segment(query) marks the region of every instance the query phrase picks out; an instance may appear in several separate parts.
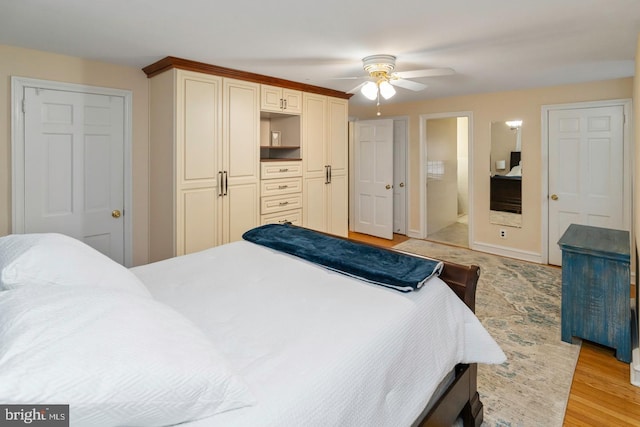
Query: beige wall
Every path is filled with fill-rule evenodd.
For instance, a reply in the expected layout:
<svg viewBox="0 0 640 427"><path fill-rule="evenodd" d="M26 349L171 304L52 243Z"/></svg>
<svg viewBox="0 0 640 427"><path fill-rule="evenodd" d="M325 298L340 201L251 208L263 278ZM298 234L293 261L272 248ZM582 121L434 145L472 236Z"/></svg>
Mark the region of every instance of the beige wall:
<svg viewBox="0 0 640 427"><path fill-rule="evenodd" d="M457 117L457 143L458 189L458 214L468 214L468 165L469 161L468 148L468 117Z"/></svg>
<svg viewBox="0 0 640 427"><path fill-rule="evenodd" d="M457 154L457 118L451 118L431 119L427 121L426 131L428 143L427 154L427 162L441 163L443 167L437 174L427 174L427 185L430 190L427 194L427 204L428 208L427 219L427 230L430 235L456 222L458 211L458 190L457 181L458 177L457 170L458 163Z"/></svg>
<svg viewBox="0 0 640 427"><path fill-rule="evenodd" d="M542 105L614 99L627 99L633 96L633 78L514 91L435 99L403 104L381 104L382 116L409 116L409 180L412 211L409 216L408 229L419 229L416 219L419 206L419 188L417 184L419 176L419 115L424 114L463 112L469 111L473 113L472 136L473 187L469 202L474 204L473 215L473 242L510 248L535 254L541 254L541 199L542 195L541 182L541 109ZM488 167L490 154L490 125L492 121L502 121L515 118L522 119L522 161L526 168L523 181L523 226L519 229L511 229L507 239L499 239L498 230L501 226L489 224L489 194L490 184ZM363 119L376 118L375 102L365 106L350 105L349 116ZM636 124L640 122L636 107Z"/></svg>
<svg viewBox="0 0 640 427"><path fill-rule="evenodd" d="M133 174L133 260L136 265L146 263L148 258L148 115L148 83L145 74L139 69L92 61L79 58L8 46L0 44L0 113L0 236L11 233L11 107L11 76L15 76L105 87L129 90L133 92L133 129L132 152Z"/></svg>

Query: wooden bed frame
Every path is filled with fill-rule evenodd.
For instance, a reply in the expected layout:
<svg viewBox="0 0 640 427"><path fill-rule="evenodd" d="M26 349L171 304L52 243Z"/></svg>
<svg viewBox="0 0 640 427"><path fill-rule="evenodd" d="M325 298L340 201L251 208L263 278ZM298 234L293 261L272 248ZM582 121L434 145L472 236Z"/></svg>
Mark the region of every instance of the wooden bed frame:
<svg viewBox="0 0 640 427"><path fill-rule="evenodd" d="M455 378L433 405L426 407L411 427L451 427L458 418L462 419L464 427L479 427L483 420L483 406L477 391L477 364L458 364L455 368ZM474 264L469 266L443 261L444 267L439 277L446 283L467 306L475 313L476 288L480 273L480 268ZM369 243L321 232L321 233L332 237L355 242L361 244L376 247L383 250L389 250L399 252L418 257L427 258L413 253L393 249Z"/></svg>
<svg viewBox="0 0 640 427"><path fill-rule="evenodd" d="M477 364L458 364L455 368L455 378L440 397L431 407L427 407L412 425L412 427L451 427L457 419L461 418L465 427L479 427L483 420L483 406L477 391ZM471 310L475 312L476 289L481 269L475 265L468 266L444 261L444 267L439 277L444 281ZM415 254L403 251L398 251L414 256L420 256ZM395 249L381 248L388 250Z"/></svg>

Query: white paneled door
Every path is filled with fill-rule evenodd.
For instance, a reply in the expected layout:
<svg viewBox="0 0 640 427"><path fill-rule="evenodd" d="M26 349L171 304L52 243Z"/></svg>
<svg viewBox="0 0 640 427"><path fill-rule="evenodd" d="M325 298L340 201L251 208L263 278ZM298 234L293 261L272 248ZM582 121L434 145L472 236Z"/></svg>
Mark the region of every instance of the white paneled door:
<svg viewBox="0 0 640 427"><path fill-rule="evenodd" d="M561 265L561 253L557 242L571 223L616 229L625 229L624 220L624 174L630 171L625 171L623 131L624 106L608 106L604 107L584 108L549 111L549 264Z"/></svg>
<svg viewBox="0 0 640 427"><path fill-rule="evenodd" d="M393 120L356 121L355 143L355 206L354 211L355 217L354 226L356 232L367 234L388 239L393 239L393 184L394 180L393 171Z"/></svg>
<svg viewBox="0 0 640 427"><path fill-rule="evenodd" d="M24 232L59 232L81 240L118 262L124 265L124 98L119 96L25 87L24 96Z"/></svg>
<svg viewBox="0 0 640 427"><path fill-rule="evenodd" d="M394 133L393 142L394 147L393 152L393 232L399 234L406 235L406 189L407 191L406 181L407 167L406 169L407 156L408 124L407 119L395 119L393 126Z"/></svg>

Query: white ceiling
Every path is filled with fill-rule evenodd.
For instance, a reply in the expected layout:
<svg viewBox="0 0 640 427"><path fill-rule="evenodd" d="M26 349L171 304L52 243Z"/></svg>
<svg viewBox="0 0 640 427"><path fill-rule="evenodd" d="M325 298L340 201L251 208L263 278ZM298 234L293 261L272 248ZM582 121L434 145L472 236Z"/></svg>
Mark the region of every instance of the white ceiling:
<svg viewBox="0 0 640 427"><path fill-rule="evenodd" d="M352 80L335 80L331 78L363 75L361 58L373 54L392 54L397 56L396 71L430 68L452 67L456 75L416 79L430 86L423 92L413 92L399 88L396 97L389 101L398 102L473 93L490 92L633 76L637 38L640 31L640 0L397 0L389 2L357 0L274 0L268 1L230 0L0 0L0 44L19 46L142 68L166 56L174 56L348 92L359 82ZM350 102L369 102L358 92Z"/></svg>

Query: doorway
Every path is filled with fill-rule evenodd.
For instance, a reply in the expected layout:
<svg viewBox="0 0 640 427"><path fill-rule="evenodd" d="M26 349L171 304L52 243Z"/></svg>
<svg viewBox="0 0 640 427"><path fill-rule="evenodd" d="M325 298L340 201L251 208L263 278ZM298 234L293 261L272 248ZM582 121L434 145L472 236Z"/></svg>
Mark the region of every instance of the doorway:
<svg viewBox="0 0 640 427"><path fill-rule="evenodd" d="M557 242L571 223L626 230L631 230L631 173L630 100L614 100L547 106L543 106L543 158L548 159L543 164L543 196L543 262L561 266L561 254Z"/></svg>
<svg viewBox="0 0 640 427"><path fill-rule="evenodd" d="M390 240L407 233L407 185L408 117L395 117L388 119L360 120L350 122L349 134L350 144L350 194L350 230Z"/></svg>
<svg viewBox="0 0 640 427"><path fill-rule="evenodd" d="M471 208L469 187L470 181L469 143L470 135L470 113L421 116L421 128L422 140L421 149L423 153L421 166L424 170L422 187L424 191L424 203L421 202L425 239L468 248L471 234L470 227Z"/></svg>
<svg viewBox="0 0 640 427"><path fill-rule="evenodd" d="M131 236L131 96L129 91L14 77L12 81L12 196L12 233L57 232L79 239L118 262L128 266L132 265Z"/></svg>

